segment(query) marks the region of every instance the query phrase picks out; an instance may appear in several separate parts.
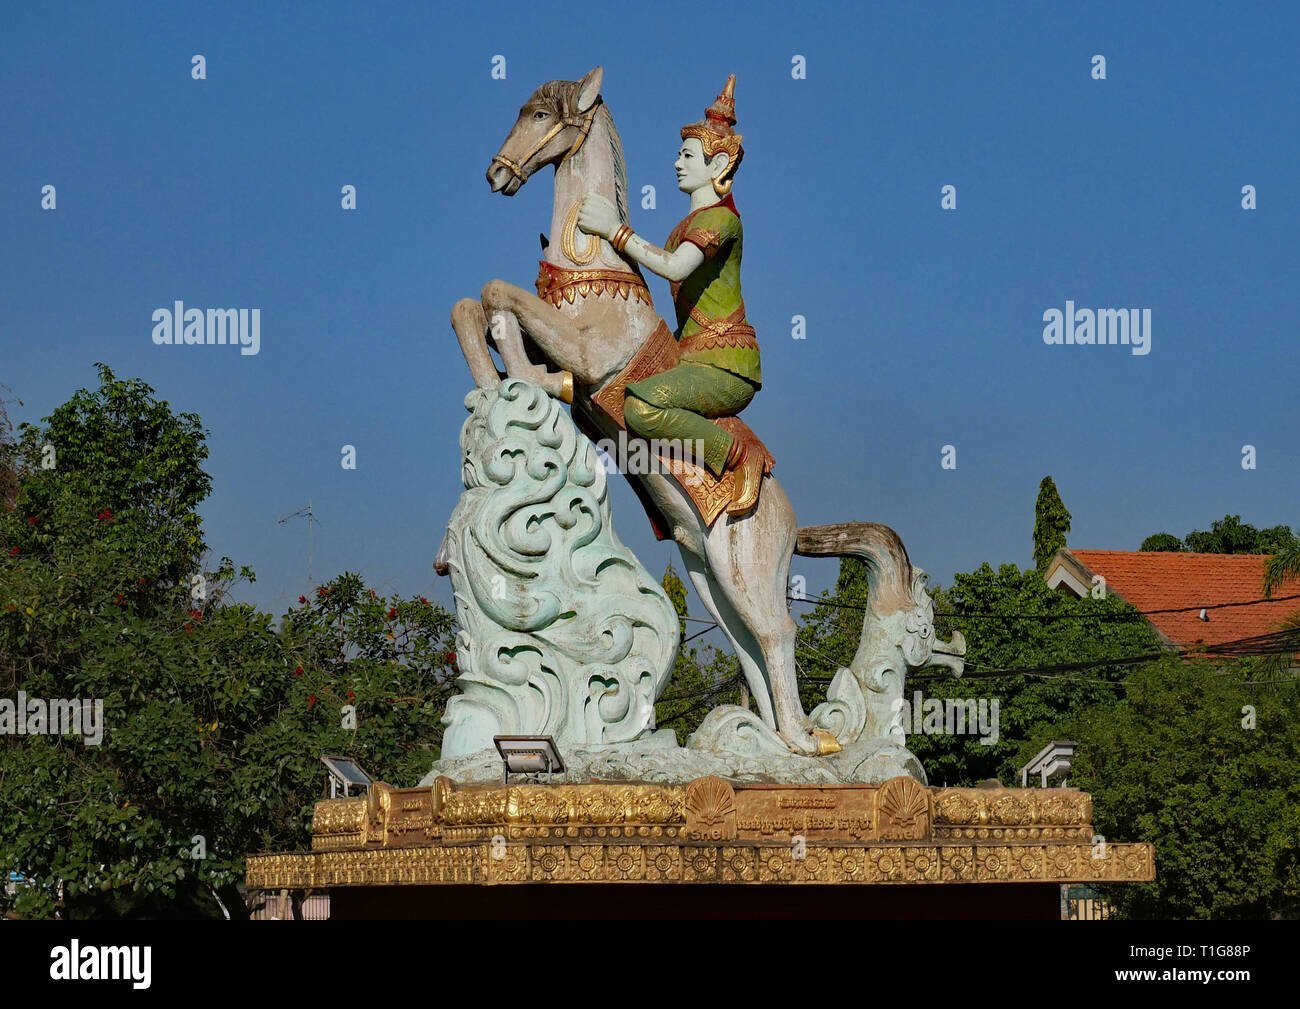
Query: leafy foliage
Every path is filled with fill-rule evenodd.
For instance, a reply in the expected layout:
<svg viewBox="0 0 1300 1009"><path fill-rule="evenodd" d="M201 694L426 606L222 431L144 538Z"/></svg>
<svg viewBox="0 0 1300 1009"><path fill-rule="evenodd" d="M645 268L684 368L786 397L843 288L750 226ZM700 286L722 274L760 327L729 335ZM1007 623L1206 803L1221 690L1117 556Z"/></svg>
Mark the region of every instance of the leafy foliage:
<svg viewBox="0 0 1300 1009"><path fill-rule="evenodd" d="M1300 549L1300 542L1291 528L1284 525L1260 529L1248 523L1242 523L1239 515L1229 515L1212 523L1210 530L1192 530L1181 540L1168 533L1160 533L1146 538L1140 547L1141 551L1183 551L1224 554L1279 554Z"/></svg>
<svg viewBox="0 0 1300 1009"><path fill-rule="evenodd" d="M1033 555L1036 567L1040 573L1045 571L1053 556L1066 545L1066 535L1071 529L1071 515L1065 507L1053 480L1050 474L1041 480L1035 507L1035 524L1033 534Z"/></svg>
<svg viewBox="0 0 1300 1009"><path fill-rule="evenodd" d="M274 628L270 616L230 598L236 582L253 574L225 560L204 572L198 507L211 483L200 466L207 453L198 417L174 414L143 382L121 382L103 367L98 391L81 390L40 428L25 426L8 457L19 482L13 507L0 514L0 697L101 700L104 738L95 746L74 735L0 735L0 869L19 871L27 882L12 895L0 894L0 911L36 917L219 916L218 895L233 917L247 914L236 886L247 851L306 847L312 804L321 796L323 751L352 755L374 774L401 783L418 779L432 762L453 665L450 616L426 600L384 599L347 574L320 588ZM57 465L43 469L44 445L55 444Z"/></svg>
<svg viewBox="0 0 1300 1009"><path fill-rule="evenodd" d="M1300 911L1300 783L1296 770L1300 747L1300 719L1295 686L1281 694L1259 692L1239 672L1216 669L1204 661L1186 662L1171 657L1132 671L1120 703L1091 706L1034 733L1020 752L1025 760L1052 737L1078 741L1070 783L1093 794L1095 828L1104 838L1153 843L1157 869L1155 882L1101 887L1120 915L1129 918L1200 919L1295 917ZM1254 728L1247 727L1246 705L1254 706Z"/></svg>
<svg viewBox="0 0 1300 1009"><path fill-rule="evenodd" d="M1139 552L1179 552L1185 550L1182 540L1171 534L1163 532L1151 535L1143 540L1139 548Z"/></svg>

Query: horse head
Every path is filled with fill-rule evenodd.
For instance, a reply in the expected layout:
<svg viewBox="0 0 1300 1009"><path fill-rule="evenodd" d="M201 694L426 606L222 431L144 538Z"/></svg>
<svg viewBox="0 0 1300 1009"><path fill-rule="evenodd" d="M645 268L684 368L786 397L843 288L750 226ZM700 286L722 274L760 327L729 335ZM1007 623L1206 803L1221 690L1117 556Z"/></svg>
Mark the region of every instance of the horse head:
<svg viewBox="0 0 1300 1009"><path fill-rule="evenodd" d="M578 151L586 139L600 103L600 90L603 78L602 67L596 66L579 81L554 80L539 86L521 108L516 122L487 170L487 178L493 192L513 196L539 167L550 164L558 166Z"/></svg>

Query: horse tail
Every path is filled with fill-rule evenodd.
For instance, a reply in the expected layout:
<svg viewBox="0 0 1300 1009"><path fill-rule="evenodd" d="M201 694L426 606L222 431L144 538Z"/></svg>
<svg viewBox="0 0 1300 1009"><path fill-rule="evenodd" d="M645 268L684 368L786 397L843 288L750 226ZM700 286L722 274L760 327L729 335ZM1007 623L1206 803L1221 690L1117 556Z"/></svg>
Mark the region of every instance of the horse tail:
<svg viewBox="0 0 1300 1009"><path fill-rule="evenodd" d="M811 557L859 557L867 565L872 607L878 615L883 616L913 607L913 569L901 538L890 528L879 523L861 522L842 523L799 528L795 548L795 554Z"/></svg>

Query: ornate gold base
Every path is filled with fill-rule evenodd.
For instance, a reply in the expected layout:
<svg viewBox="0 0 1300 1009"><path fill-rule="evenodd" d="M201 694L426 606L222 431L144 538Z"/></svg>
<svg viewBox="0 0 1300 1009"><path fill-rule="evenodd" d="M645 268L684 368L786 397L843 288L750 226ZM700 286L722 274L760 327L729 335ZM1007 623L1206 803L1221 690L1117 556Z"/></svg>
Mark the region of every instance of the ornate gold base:
<svg viewBox="0 0 1300 1009"><path fill-rule="evenodd" d="M316 806L312 853L249 855L246 884L252 890L392 885L546 883L903 884L1138 882L1155 878L1152 845L1094 843L1089 795L1072 789L928 788L904 776L879 785L799 786L738 786L710 776L683 786L594 784L549 786L530 785L457 788L443 777L432 788L400 790L376 783L367 799L326 800Z"/></svg>

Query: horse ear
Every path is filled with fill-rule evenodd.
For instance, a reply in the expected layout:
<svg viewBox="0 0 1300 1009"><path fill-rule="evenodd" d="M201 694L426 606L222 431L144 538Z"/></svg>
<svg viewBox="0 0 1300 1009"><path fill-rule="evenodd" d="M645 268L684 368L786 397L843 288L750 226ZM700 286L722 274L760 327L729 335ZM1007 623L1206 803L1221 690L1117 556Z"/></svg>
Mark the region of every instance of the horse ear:
<svg viewBox="0 0 1300 1009"><path fill-rule="evenodd" d="M591 109L598 99L603 79L603 68L598 65L586 74L580 82L577 100L577 112L584 113Z"/></svg>

